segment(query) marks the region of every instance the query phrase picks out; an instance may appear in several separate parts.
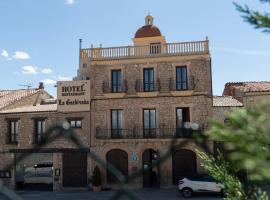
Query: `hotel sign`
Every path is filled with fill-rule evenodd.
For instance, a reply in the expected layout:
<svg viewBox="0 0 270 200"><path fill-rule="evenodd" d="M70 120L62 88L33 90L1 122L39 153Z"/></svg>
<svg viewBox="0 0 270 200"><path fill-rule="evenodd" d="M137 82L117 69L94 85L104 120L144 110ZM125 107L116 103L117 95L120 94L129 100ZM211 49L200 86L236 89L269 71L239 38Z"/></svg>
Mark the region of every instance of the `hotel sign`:
<svg viewBox="0 0 270 200"><path fill-rule="evenodd" d="M88 80L82 80L80 81L61 81L57 82L57 101L58 111L89 111L90 109L90 81Z"/></svg>

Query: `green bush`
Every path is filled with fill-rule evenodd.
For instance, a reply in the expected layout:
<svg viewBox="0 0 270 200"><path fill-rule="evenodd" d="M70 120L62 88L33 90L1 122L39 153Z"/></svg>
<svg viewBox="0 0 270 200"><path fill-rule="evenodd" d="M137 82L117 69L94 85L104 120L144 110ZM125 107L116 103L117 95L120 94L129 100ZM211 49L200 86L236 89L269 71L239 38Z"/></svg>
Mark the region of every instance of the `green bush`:
<svg viewBox="0 0 270 200"><path fill-rule="evenodd" d="M101 186L101 181L102 183L101 179L101 175L100 170L97 165L94 169L92 178L92 182L93 186L97 186L95 187Z"/></svg>

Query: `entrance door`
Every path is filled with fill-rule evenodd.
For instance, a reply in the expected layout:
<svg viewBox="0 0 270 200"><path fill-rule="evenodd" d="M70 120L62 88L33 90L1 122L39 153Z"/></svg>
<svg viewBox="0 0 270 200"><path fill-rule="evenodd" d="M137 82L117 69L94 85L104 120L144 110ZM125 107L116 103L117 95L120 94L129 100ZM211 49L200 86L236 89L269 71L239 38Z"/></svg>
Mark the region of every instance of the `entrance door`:
<svg viewBox="0 0 270 200"><path fill-rule="evenodd" d="M76 152L78 153L64 153L63 156L63 187L86 187L87 185L87 153L82 153Z"/></svg>
<svg viewBox="0 0 270 200"><path fill-rule="evenodd" d="M128 176L128 155L125 151L118 149L114 149L107 152L106 157L107 163L109 163L115 167L118 170L127 178ZM115 177L107 168L107 182L111 184L117 183L117 177Z"/></svg>
<svg viewBox="0 0 270 200"><path fill-rule="evenodd" d="M144 151L143 156L142 162L143 176L143 187L158 187L159 185L159 166L153 166L153 163L157 160L157 156L158 156L157 152L152 149L148 149Z"/></svg>
<svg viewBox="0 0 270 200"><path fill-rule="evenodd" d="M196 154L192 151L185 149L181 149L176 151L175 151L172 156L172 162L173 178L173 182L174 184L178 184L179 180L185 176L192 176L196 174L197 172L196 158Z"/></svg>

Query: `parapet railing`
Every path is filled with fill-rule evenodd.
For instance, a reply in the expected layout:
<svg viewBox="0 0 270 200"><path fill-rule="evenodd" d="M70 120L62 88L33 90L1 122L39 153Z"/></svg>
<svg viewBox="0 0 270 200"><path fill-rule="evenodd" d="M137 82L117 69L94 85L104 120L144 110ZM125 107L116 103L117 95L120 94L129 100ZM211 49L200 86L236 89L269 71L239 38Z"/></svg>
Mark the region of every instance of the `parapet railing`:
<svg viewBox="0 0 270 200"><path fill-rule="evenodd" d="M146 57L163 56L184 55L209 54L209 43L207 38L205 41L186 42L176 43L156 44L141 46L124 46L120 47L98 48L88 48L80 50L80 58L95 60L121 59L122 58L135 58Z"/></svg>

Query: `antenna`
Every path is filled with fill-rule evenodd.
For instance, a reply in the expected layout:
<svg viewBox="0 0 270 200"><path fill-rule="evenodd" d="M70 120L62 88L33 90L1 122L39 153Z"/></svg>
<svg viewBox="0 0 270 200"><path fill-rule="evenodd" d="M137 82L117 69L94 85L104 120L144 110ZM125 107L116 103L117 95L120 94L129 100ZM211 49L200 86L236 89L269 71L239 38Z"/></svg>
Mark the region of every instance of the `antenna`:
<svg viewBox="0 0 270 200"><path fill-rule="evenodd" d="M28 89L30 89L32 86L32 84L30 83L26 84L19 84L19 85Z"/></svg>

